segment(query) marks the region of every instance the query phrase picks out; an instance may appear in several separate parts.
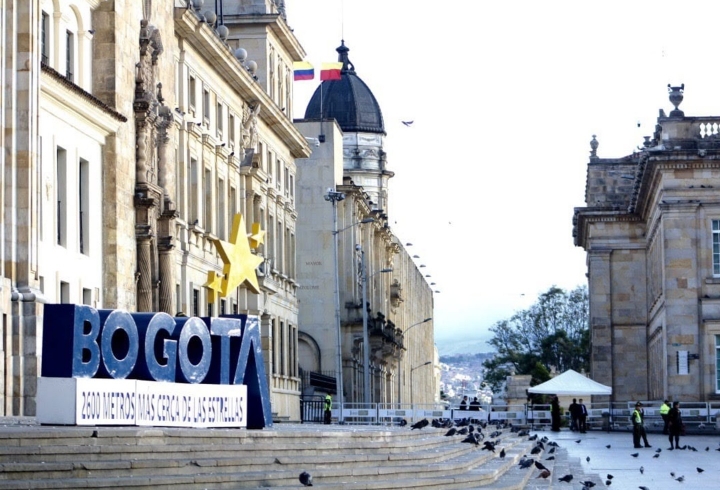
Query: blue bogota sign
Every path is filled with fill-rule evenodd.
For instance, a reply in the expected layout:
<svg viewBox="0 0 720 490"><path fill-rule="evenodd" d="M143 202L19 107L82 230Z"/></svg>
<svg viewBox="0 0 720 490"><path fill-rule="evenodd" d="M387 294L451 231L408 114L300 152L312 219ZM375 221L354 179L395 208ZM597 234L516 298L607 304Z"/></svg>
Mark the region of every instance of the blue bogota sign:
<svg viewBox="0 0 720 490"><path fill-rule="evenodd" d="M44 306L42 375L38 383L38 420L43 423L182 426L187 427L243 427L258 429L272 425L270 399L262 353L259 323L257 316L239 315L209 318L173 317L165 313L130 313L119 310L98 310L84 305L59 304Z"/></svg>

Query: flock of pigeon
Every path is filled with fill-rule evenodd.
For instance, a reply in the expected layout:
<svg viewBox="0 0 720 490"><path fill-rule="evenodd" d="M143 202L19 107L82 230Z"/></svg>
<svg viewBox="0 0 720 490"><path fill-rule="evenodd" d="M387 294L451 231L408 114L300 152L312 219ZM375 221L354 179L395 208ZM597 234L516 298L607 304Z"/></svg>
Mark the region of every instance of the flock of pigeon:
<svg viewBox="0 0 720 490"><path fill-rule="evenodd" d="M529 430L516 428L511 424L505 423L489 426L494 430L486 435L483 431L488 431L489 424L484 421L477 421L473 424L473 420L465 418L457 421L449 419L434 419L430 421L424 419L411 425L411 430L418 430L430 426L435 428L448 429L444 435L448 437L465 436L460 442L482 446L481 450L486 450L496 454L496 447L501 441L502 430L509 428L512 433L517 433L519 437L527 436L529 441L536 441L529 455L524 455L519 461L518 465L520 469L536 468L539 472L536 478L547 479L552 475L551 471L540 462L540 454L544 452L549 456L544 460L550 461L555 459L555 452L559 445L545 437L539 440L537 433L531 436ZM312 476L304 470L299 477L300 482L305 486L312 486ZM582 490L590 490L597 484L588 480L579 482L583 485ZM557 479L562 482L570 483L574 477L571 473ZM670 476L680 483L685 480L684 474L676 478L675 472L670 472ZM613 482L613 474L607 474L605 484L608 488ZM678 449L696 451L698 450L694 447L687 445ZM503 459L506 454L504 449L501 449L498 456ZM663 449L657 449L653 458L658 458ZM651 490L645 486L639 486L639 490ZM640 465L639 472L644 475L644 467ZM631 456L637 458L640 453L631 453ZM697 472L702 473L705 469L697 467ZM404 426L408 423L403 420L400 425ZM589 455L585 461L590 462ZM710 451L709 446L704 451ZM574 441L579 444L582 440ZM611 445L605 447L610 450ZM720 452L720 447L715 450Z"/></svg>

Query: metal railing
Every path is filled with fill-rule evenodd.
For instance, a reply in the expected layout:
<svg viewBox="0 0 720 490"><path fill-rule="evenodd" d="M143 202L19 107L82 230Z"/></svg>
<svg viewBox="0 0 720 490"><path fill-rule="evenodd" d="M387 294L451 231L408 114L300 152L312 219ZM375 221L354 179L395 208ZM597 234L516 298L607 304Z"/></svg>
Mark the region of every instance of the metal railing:
<svg viewBox="0 0 720 490"><path fill-rule="evenodd" d="M478 412L444 404L382 404L344 403L342 409L344 423L354 425L399 425L403 420L410 424L421 419L468 419L493 423L506 423L540 429L549 428L551 424L551 405L482 405ZM586 423L588 429L612 431L633 429L630 418L634 409L634 401L624 402L585 404L588 412ZM680 408L683 420L689 430L714 432L720 430L720 402L681 402ZM301 400L302 423L323 423L323 396L303 396ZM644 417L645 424L649 429L662 430L664 423L659 412L661 401L643 401ZM340 414L340 405L334 401L332 411L332 419L335 424ZM564 425L570 427L570 414L566 409L563 414Z"/></svg>

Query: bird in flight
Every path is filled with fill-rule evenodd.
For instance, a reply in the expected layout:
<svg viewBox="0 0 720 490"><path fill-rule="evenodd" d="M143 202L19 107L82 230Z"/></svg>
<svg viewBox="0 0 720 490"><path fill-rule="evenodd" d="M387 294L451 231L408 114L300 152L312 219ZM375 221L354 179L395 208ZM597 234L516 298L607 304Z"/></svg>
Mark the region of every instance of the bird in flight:
<svg viewBox="0 0 720 490"><path fill-rule="evenodd" d="M409 127L415 122L413 121L402 121L402 124L406 125L405 126Z"/></svg>

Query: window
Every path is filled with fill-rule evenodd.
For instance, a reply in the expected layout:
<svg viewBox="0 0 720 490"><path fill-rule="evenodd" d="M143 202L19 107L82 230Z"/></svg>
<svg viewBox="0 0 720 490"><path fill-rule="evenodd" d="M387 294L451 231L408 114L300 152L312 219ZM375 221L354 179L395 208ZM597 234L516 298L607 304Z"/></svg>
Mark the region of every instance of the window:
<svg viewBox="0 0 720 490"><path fill-rule="evenodd" d="M218 237L224 240L227 240L226 231L226 219L227 215L226 210L226 201L225 203L226 191L225 182L223 179L219 179L217 192L218 200L217 211L218 209Z"/></svg>
<svg viewBox="0 0 720 490"><path fill-rule="evenodd" d="M92 293L91 289L85 288L84 287L82 291L83 297L83 304L86 305L92 306Z"/></svg>
<svg viewBox="0 0 720 490"><path fill-rule="evenodd" d="M79 234L79 251L83 254L89 254L89 202L89 164L86 160L80 159L79 166L79 199L78 208L79 214L78 218Z"/></svg>
<svg viewBox="0 0 720 490"><path fill-rule="evenodd" d="M220 300L220 315L226 315L226 299L222 298Z"/></svg>
<svg viewBox="0 0 720 490"><path fill-rule="evenodd" d="M233 113L229 113L228 118L228 144L231 149L235 147L235 117Z"/></svg>
<svg viewBox="0 0 720 490"><path fill-rule="evenodd" d="M713 251L712 255L713 259L713 276L720 276L720 220L712 220L712 239Z"/></svg>
<svg viewBox="0 0 720 490"><path fill-rule="evenodd" d="M204 121L203 121L206 126L209 126L210 120L210 93L208 89L203 89L203 117Z"/></svg>
<svg viewBox="0 0 720 490"><path fill-rule="evenodd" d="M201 316L200 315L199 308L199 303L200 299L199 297L200 293L199 290L194 288L193 290L192 309L192 316L197 317Z"/></svg>
<svg viewBox="0 0 720 490"><path fill-rule="evenodd" d="M236 205L237 201L237 192L235 188L236 187L231 186L230 189L229 203L230 207L229 212L230 210L230 216L231 220L234 220L234 218L237 213L237 209Z"/></svg>
<svg viewBox="0 0 720 490"><path fill-rule="evenodd" d="M216 128L218 139L222 139L224 129L223 124L223 105L218 102L216 106Z"/></svg>
<svg viewBox="0 0 720 490"><path fill-rule="evenodd" d="M66 31L66 77L69 81L73 82L74 58L75 58L74 53L75 48L74 35L71 31Z"/></svg>
<svg viewBox="0 0 720 490"><path fill-rule="evenodd" d="M60 284L60 303L61 303L65 304L70 303L70 287L69 283L61 281Z"/></svg>
<svg viewBox="0 0 720 490"><path fill-rule="evenodd" d="M190 163L190 174L189 211L188 215L190 220L190 224L197 224L199 219L198 200L199 191L198 186L199 186L198 163L195 158L191 158Z"/></svg>
<svg viewBox="0 0 720 490"><path fill-rule="evenodd" d="M194 115L195 114L196 100L196 90L197 88L196 79L193 75L189 77L188 89L189 91L188 95L189 103L188 101L189 107L189 112Z"/></svg>
<svg viewBox="0 0 720 490"><path fill-rule="evenodd" d="M67 199L67 153L65 149L58 147L56 155L57 159L56 164L56 199L57 201L56 218L57 245L66 246L67 232L67 210L68 206Z"/></svg>
<svg viewBox="0 0 720 490"><path fill-rule="evenodd" d="M211 170L206 168L204 175L205 184L204 189L205 196L204 211L204 229L210 232L214 232L213 219L213 212L212 199L213 197L212 174Z"/></svg>
<svg viewBox="0 0 720 490"><path fill-rule="evenodd" d="M49 16L46 12L42 12L41 35L41 62L47 66L49 62Z"/></svg>

